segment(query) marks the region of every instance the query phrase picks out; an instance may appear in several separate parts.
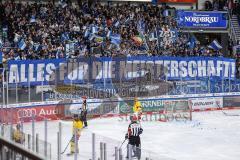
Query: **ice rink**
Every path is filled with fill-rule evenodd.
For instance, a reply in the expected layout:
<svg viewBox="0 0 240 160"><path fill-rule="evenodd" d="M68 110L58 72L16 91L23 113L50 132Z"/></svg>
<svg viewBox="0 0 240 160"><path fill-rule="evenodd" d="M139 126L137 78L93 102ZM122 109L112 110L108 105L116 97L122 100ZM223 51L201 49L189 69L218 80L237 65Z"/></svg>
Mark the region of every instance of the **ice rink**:
<svg viewBox="0 0 240 160"><path fill-rule="evenodd" d="M239 160L240 154L240 110L230 110L226 111L222 111L199 112L193 113L193 121L183 122L177 121L168 122L150 121L142 121L143 134L141 136L143 152L142 150L143 157L149 157L155 160L165 160L169 159L182 160ZM124 119L117 117L114 118L102 118L91 120L89 122L89 127L83 130L79 143L80 152L78 156L78 160L89 160L91 157L91 148L92 132L96 133L96 139L97 157L99 157L99 141L107 143L107 152L108 160L114 160L113 154L115 146L119 147L124 138L129 122ZM57 159L57 135L59 122L62 122L62 152L72 136L72 121L48 121L48 140L51 144L51 151L52 159ZM36 133L39 133L40 139L44 140L44 122L36 122ZM31 123L26 123L24 126L24 132L32 134L32 130ZM74 156L67 157L66 155L69 151L69 146L66 153L62 155L62 160L70 160L74 159ZM122 148L124 153L126 151L126 147L125 144ZM226 116L223 112L227 112Z"/></svg>

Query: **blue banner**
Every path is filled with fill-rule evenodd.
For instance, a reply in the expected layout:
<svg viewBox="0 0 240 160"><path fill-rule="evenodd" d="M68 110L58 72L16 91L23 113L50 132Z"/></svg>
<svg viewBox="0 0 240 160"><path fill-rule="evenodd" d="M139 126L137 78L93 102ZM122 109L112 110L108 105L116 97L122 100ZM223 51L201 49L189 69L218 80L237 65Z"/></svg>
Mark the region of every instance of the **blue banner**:
<svg viewBox="0 0 240 160"><path fill-rule="evenodd" d="M178 11L177 12L177 19L179 27L186 28L199 28L203 29L210 28L219 28L226 29L228 25L228 16L227 12L209 11L186 11L180 10Z"/></svg>
<svg viewBox="0 0 240 160"><path fill-rule="evenodd" d="M234 92L240 92L240 81L238 80L217 80L205 78L206 79L187 81L175 81L175 85L174 89L170 91L169 95L173 95L186 94L201 94L206 93L204 94L211 93L220 93L229 92L227 93Z"/></svg>
<svg viewBox="0 0 240 160"><path fill-rule="evenodd" d="M150 75L156 80L190 80L213 79L235 79L236 65L235 59L232 59L220 57L216 58L210 57L158 57L138 56L136 57L112 58L107 57L95 58L61 59L37 60L30 60L8 61L8 82L14 84L20 84L27 85L31 82L31 85L52 84L68 84L73 83L77 84L102 83L112 82L117 83L127 81L134 81L137 79L145 78Z"/></svg>

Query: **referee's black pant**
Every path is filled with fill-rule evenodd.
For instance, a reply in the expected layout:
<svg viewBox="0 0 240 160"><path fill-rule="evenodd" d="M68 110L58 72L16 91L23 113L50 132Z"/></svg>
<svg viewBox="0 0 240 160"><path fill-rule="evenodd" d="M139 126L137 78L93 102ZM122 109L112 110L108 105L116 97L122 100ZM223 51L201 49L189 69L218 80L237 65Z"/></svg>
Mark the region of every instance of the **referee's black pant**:
<svg viewBox="0 0 240 160"><path fill-rule="evenodd" d="M129 148L131 145L132 149L132 150L134 154L133 156L138 158L140 160L141 158L141 141L139 136L131 136L129 137L129 141L128 145L129 144L127 148L127 159L129 156L129 154L131 154L129 150L131 148Z"/></svg>

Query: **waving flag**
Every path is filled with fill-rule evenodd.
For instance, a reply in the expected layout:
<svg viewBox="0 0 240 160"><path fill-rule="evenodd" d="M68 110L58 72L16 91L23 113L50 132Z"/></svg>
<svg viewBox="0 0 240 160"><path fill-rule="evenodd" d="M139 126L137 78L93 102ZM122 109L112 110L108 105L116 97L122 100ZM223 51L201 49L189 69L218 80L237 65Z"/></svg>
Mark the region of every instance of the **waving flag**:
<svg viewBox="0 0 240 160"><path fill-rule="evenodd" d="M143 40L141 36L136 36L132 37L133 42L137 45L140 46L143 44Z"/></svg>
<svg viewBox="0 0 240 160"><path fill-rule="evenodd" d="M104 38L100 36L95 36L94 39L95 37L95 42L100 43L102 43L104 40Z"/></svg>
<svg viewBox="0 0 240 160"><path fill-rule="evenodd" d="M139 33L139 35L137 36L132 37L133 41L136 45L140 46L147 50L149 50L149 49L146 39L144 35L145 29L145 23L142 19L140 20L139 20L137 25L137 29Z"/></svg>
<svg viewBox="0 0 240 160"><path fill-rule="evenodd" d="M30 19L30 23L35 23L36 21L36 20L35 16L32 15Z"/></svg>
<svg viewBox="0 0 240 160"><path fill-rule="evenodd" d="M143 20L139 20L137 26L137 30L140 32L144 33L145 31L145 22Z"/></svg>
<svg viewBox="0 0 240 160"><path fill-rule="evenodd" d="M61 37L61 41L65 41L70 39L69 36L70 35L66 32L64 33L62 33Z"/></svg>
<svg viewBox="0 0 240 160"><path fill-rule="evenodd" d="M155 32L151 32L153 33L150 33L149 37L149 41L153 41L159 39L157 37L157 33Z"/></svg>
<svg viewBox="0 0 240 160"><path fill-rule="evenodd" d="M120 34L113 34L110 36L111 42L111 43L116 45L120 45L121 41L121 37Z"/></svg>
<svg viewBox="0 0 240 160"><path fill-rule="evenodd" d="M215 40L207 47L213 49L214 50L218 50L222 49L222 47L217 40Z"/></svg>
<svg viewBox="0 0 240 160"><path fill-rule="evenodd" d="M159 0L152 0L152 3L153 5L157 5L158 1Z"/></svg>
<svg viewBox="0 0 240 160"><path fill-rule="evenodd" d="M118 27L120 24L119 20L118 22L117 20L114 24L115 27Z"/></svg>
<svg viewBox="0 0 240 160"><path fill-rule="evenodd" d="M98 32L98 30L97 26L92 26L91 30L92 28L91 32L94 34Z"/></svg>
<svg viewBox="0 0 240 160"><path fill-rule="evenodd" d="M176 29L171 29L170 31L171 37L174 43L178 38L178 30Z"/></svg>
<svg viewBox="0 0 240 160"><path fill-rule="evenodd" d="M124 23L125 25L129 23L130 21L130 17L128 17L125 21Z"/></svg>
<svg viewBox="0 0 240 160"><path fill-rule="evenodd" d="M40 47L40 44L36 43L34 43L33 46L34 51L38 51Z"/></svg>
<svg viewBox="0 0 240 160"><path fill-rule="evenodd" d="M0 40L0 50L3 46L3 43L1 39Z"/></svg>
<svg viewBox="0 0 240 160"><path fill-rule="evenodd" d="M25 39L21 39L18 43L18 47L20 50L24 50L26 48L26 44L24 40Z"/></svg>
<svg viewBox="0 0 240 160"><path fill-rule="evenodd" d="M193 49L195 47L196 43L197 40L196 40L195 36L192 35L188 43L187 43L190 49Z"/></svg>
<svg viewBox="0 0 240 160"><path fill-rule="evenodd" d="M89 34L88 40L89 39L91 41L95 38L95 34L91 34L93 33Z"/></svg>
<svg viewBox="0 0 240 160"><path fill-rule="evenodd" d="M89 31L90 30L86 29L84 34L84 38L87 38L89 35Z"/></svg>
<svg viewBox="0 0 240 160"><path fill-rule="evenodd" d="M60 0L59 3L62 7L63 8L65 8L67 6L67 2L66 4L65 0Z"/></svg>
<svg viewBox="0 0 240 160"><path fill-rule="evenodd" d="M108 37L110 37L112 33L110 29L107 33L106 37L110 38Z"/></svg>
<svg viewBox="0 0 240 160"><path fill-rule="evenodd" d="M165 17L169 16L169 10L167 9L166 8L163 12L163 16Z"/></svg>

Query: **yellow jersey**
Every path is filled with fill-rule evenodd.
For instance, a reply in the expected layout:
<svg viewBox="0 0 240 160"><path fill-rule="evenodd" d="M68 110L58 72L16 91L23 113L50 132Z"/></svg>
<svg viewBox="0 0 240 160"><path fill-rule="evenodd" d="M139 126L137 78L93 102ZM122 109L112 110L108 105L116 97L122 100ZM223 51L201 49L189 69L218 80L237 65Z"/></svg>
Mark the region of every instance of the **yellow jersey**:
<svg viewBox="0 0 240 160"><path fill-rule="evenodd" d="M73 120L73 136L70 143L70 149L71 153L74 153L77 149L77 154L79 151L79 149L77 143L78 145L78 141L81 135L81 131L83 127L83 122L80 120ZM75 135L77 139L75 141ZM78 148L75 148L76 147Z"/></svg>
<svg viewBox="0 0 240 160"><path fill-rule="evenodd" d="M73 134L76 128L78 133L79 131L80 133L80 131L83 127L83 122L80 120L74 120L73 123Z"/></svg>
<svg viewBox="0 0 240 160"><path fill-rule="evenodd" d="M134 102L133 111L134 113L138 112L142 112L142 107L141 102L137 100L137 101Z"/></svg>

